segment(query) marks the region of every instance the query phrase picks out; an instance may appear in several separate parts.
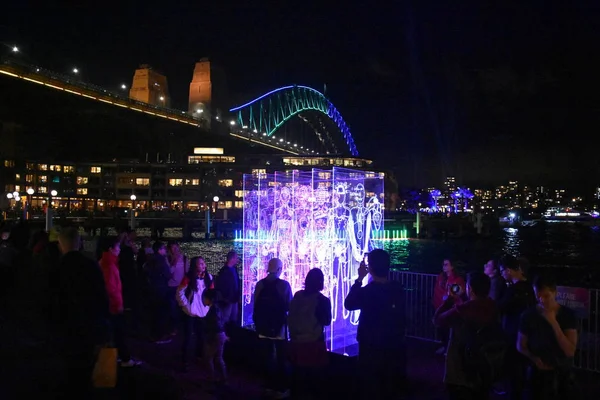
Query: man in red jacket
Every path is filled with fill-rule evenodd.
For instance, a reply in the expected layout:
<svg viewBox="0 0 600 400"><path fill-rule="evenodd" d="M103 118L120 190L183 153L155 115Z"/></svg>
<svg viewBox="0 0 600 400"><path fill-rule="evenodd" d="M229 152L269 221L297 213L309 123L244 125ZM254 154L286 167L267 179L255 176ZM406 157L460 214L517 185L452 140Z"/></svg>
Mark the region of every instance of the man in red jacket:
<svg viewBox="0 0 600 400"><path fill-rule="evenodd" d="M125 341L125 326L122 287L118 266L118 262L120 250L120 242L119 238L110 239L108 250L104 252L100 261L101 269L104 277L105 285L109 301L109 306L110 316L113 332L114 343L118 349L118 353L120 358L122 367L131 367L139 365L141 362L132 359Z"/></svg>

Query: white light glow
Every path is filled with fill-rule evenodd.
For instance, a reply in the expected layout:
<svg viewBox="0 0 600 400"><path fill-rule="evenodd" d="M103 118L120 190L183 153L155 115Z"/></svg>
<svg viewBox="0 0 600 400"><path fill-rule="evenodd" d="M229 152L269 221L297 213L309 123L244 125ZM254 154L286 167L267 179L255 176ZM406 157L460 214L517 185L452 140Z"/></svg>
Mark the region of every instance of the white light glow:
<svg viewBox="0 0 600 400"><path fill-rule="evenodd" d="M230 121L230 125L232 125L232 126L236 124L236 122L232 120Z"/></svg>
<svg viewBox="0 0 600 400"><path fill-rule="evenodd" d="M14 197L12 193L7 193L6 197L9 199L12 199Z"/></svg>
<svg viewBox="0 0 600 400"><path fill-rule="evenodd" d="M195 148L194 149L194 154L203 155L223 155L224 153L224 149L222 148L213 148L197 147Z"/></svg>
<svg viewBox="0 0 600 400"><path fill-rule="evenodd" d="M79 72L78 68L73 68L72 72L75 74L78 74Z"/></svg>
<svg viewBox="0 0 600 400"><path fill-rule="evenodd" d="M137 195L132 194L130 197L131 200L134 201L135 201L137 197L135 196Z"/></svg>
<svg viewBox="0 0 600 400"><path fill-rule="evenodd" d="M214 202L218 202L219 201L219 197L218 196L214 196L213 199Z"/></svg>
<svg viewBox="0 0 600 400"><path fill-rule="evenodd" d="M28 188L30 189L26 189L28 190L26 191L29 196L30 194L30 196L34 194L35 192L33 188Z"/></svg>
<svg viewBox="0 0 600 400"><path fill-rule="evenodd" d="M16 53L19 52L19 48L17 46L13 46L12 49L12 51Z"/></svg>
<svg viewBox="0 0 600 400"><path fill-rule="evenodd" d="M52 197L53 195L53 197L57 196L58 192L56 190L52 190L50 193Z"/></svg>

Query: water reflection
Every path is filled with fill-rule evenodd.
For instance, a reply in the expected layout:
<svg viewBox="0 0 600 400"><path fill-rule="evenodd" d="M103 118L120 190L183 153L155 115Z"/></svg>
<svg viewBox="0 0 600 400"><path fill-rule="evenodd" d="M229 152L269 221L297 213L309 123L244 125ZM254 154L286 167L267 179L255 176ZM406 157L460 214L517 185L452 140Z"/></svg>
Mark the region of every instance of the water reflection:
<svg viewBox="0 0 600 400"><path fill-rule="evenodd" d="M504 234L503 242L504 240L504 245L502 249L503 253L511 254L517 258L520 254L520 248L522 241L519 237L519 229L510 227L511 228L503 228Z"/></svg>

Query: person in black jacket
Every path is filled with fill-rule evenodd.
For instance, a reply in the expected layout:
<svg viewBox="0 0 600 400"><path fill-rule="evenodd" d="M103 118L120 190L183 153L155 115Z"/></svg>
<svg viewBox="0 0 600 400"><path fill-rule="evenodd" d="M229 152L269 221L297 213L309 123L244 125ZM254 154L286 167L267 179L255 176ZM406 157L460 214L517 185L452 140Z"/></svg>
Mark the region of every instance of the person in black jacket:
<svg viewBox="0 0 600 400"><path fill-rule="evenodd" d="M105 343L109 340L108 329L109 305L102 272L97 262L85 256L79 251L81 240L76 228L67 228L59 235L59 246L63 255L58 268L52 277L53 285L54 309L53 316L57 346L66 362L68 380L65 386L65 398L88 398L91 390L91 377L95 359L95 347Z"/></svg>
<svg viewBox="0 0 600 400"><path fill-rule="evenodd" d="M223 305L222 308L222 317L224 322L229 325L238 325L239 303L241 298L240 283L239 275L237 270L237 266L239 259L237 253L234 251L230 251L227 255L226 260L226 264L221 268L215 281L215 289L219 291Z"/></svg>
<svg viewBox="0 0 600 400"><path fill-rule="evenodd" d="M166 245L158 240L153 246L154 254L146 264L146 274L148 278L149 294L152 312L154 340L156 344L163 344L168 343L172 340L166 334L167 324L169 316L169 307L170 301L168 297L168 282L171 278L171 271L166 258Z"/></svg>
<svg viewBox="0 0 600 400"><path fill-rule="evenodd" d="M389 254L381 249L377 249L368 254L368 269L364 260L358 270L358 278L345 299L344 306L349 311L361 310L357 338L359 346L359 368L362 381L361 393L362 399L394 399L402 397L403 391L401 386L406 375L405 320L405 295L402 285L398 282L389 280L390 258ZM371 282L362 288L362 282L369 272L372 278Z"/></svg>
<svg viewBox="0 0 600 400"><path fill-rule="evenodd" d="M536 304L535 294L532 286L525 276L524 272L516 258L510 255L506 255L500 261L500 272L509 285L504 292L501 298L496 299L497 306L502 318L502 326L509 343L509 350L506 356L507 372L509 380L509 397L512 399L521 399L524 391L527 366L528 362L526 358L518 352L516 346L520 320L522 313Z"/></svg>

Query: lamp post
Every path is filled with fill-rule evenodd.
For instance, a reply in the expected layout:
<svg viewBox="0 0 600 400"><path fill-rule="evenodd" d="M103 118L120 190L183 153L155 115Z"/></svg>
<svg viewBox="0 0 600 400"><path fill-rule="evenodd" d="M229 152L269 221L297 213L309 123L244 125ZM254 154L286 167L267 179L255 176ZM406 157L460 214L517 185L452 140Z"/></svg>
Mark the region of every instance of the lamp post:
<svg viewBox="0 0 600 400"><path fill-rule="evenodd" d="M28 219L28 207L31 203L31 198L32 196L35 192L33 188L29 188L26 192L28 196L27 197L26 201L23 202L23 217L24 219Z"/></svg>
<svg viewBox="0 0 600 400"><path fill-rule="evenodd" d="M49 233L52 228L52 208L53 198L57 196L59 193L55 190L51 190L47 200L46 211L46 232Z"/></svg>
<svg viewBox="0 0 600 400"><path fill-rule="evenodd" d="M130 221L130 225L132 230L135 229L135 206L136 196L137 195L133 194L130 196L131 202L132 200L131 210Z"/></svg>

